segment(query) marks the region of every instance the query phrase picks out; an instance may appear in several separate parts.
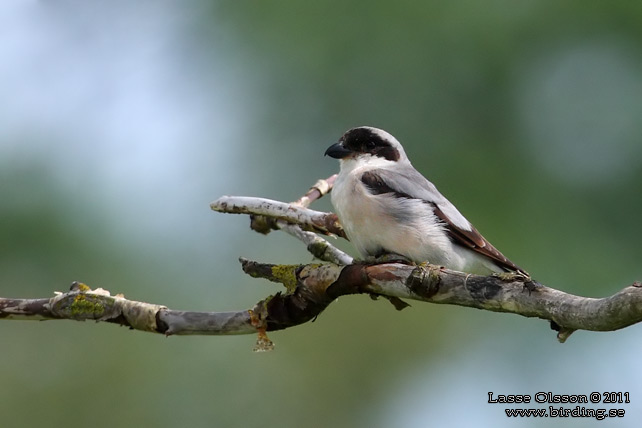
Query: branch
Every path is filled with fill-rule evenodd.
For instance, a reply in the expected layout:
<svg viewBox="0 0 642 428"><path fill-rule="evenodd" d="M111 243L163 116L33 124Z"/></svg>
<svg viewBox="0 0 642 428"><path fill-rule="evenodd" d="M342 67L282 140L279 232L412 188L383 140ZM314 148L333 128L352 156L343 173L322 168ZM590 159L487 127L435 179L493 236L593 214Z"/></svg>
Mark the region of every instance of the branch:
<svg viewBox="0 0 642 428"><path fill-rule="evenodd" d="M515 314L549 320L558 332L558 340L563 343L575 330L604 331L614 331L642 321L642 284L637 282L612 296L599 299L576 296L533 282L519 274L506 274L483 276L462 273L431 265L379 264L355 264L343 267L328 264L317 265L284 266L264 264L242 260L244 271L249 274L285 284L296 282L297 288L275 301L268 300L266 320L268 331L291 327L314 318L337 297L342 295L363 293L435 303L455 305ZM284 281L283 271L289 271L294 276Z"/></svg>
<svg viewBox="0 0 642 428"><path fill-rule="evenodd" d="M326 240L316 235L315 233L302 230L300 226L292 224L282 220L276 220L276 227L282 230L300 240L306 244L308 250L312 255L320 260L340 265L347 265L353 263L353 258L349 255L328 243Z"/></svg>
<svg viewBox="0 0 642 428"><path fill-rule="evenodd" d="M327 194L331 190L338 175L339 174L334 174L328 178L319 180L310 188L306 194L302 196L299 200L292 203L307 208L311 203Z"/></svg>
<svg viewBox="0 0 642 428"><path fill-rule="evenodd" d="M220 212L250 214L251 222L250 227L259 233L267 234L272 230L282 230L305 243L309 252L320 260L342 265L352 264L353 258L314 233L315 232L327 235L337 235L347 239L336 215L307 209L309 204L327 194L331 189L337 176L336 174L324 180L319 180L311 187L307 193L298 200L289 204L262 198L244 197L222 197L210 204L211 209Z"/></svg>
<svg viewBox="0 0 642 428"><path fill-rule="evenodd" d="M300 206L295 205L263 198L250 197L224 196L209 204L212 210L225 213L240 214L251 214L264 216L280 220L299 225L302 229L326 235L336 235L345 238L345 234L335 214L311 210Z"/></svg>
<svg viewBox="0 0 642 428"><path fill-rule="evenodd" d="M359 263L346 266L331 264L285 265L267 264L241 259L243 270L252 277L264 278L285 285L286 291L259 301L252 309L234 312L195 312L171 310L164 306L129 300L120 295L112 296L105 289L92 290L82 283L74 283L69 292L42 299L0 299L0 318L13 319L67 319L79 321L90 320L120 324L138 330L168 335L209 335L260 334L255 351L270 350L273 345L264 332L291 328L314 319L339 296L357 294L457 305L544 319L559 327L558 338L562 343L576 330L611 331L620 329L642 321L642 284L637 282L612 296L600 299L580 297L534 283L518 274L479 276L452 271L432 265L415 266L396 263L378 264Z"/></svg>
<svg viewBox="0 0 642 428"><path fill-rule="evenodd" d="M91 320L118 324L136 330L169 335L228 335L264 333L262 323L252 310L232 312L202 312L169 310L166 306L130 300L121 295L112 296L109 291L100 288L95 290L82 283L74 282L67 293L56 292L52 298L28 299L20 299L0 298L0 319L25 320L58 320L63 319L79 321ZM264 347L271 347L271 343L258 343Z"/></svg>
<svg viewBox="0 0 642 428"><path fill-rule="evenodd" d="M102 289L92 290L82 283L74 282L69 292L42 299L18 299L0 298L0 319L48 319L93 320L119 324L138 330L168 335L222 335L258 333L256 351L270 350L273 346L265 332L293 327L314 319L339 296L353 294L387 297L399 311L407 306L401 299L464 306L550 320L552 328L558 331L558 340L563 343L575 330L614 331L642 321L642 284L637 282L610 297L598 299L576 296L544 286L521 274L502 274L480 276L458 272L427 264L375 263L353 262L352 258L314 233L346 237L335 214L309 210L306 205L330 191L335 176L319 181L304 197L290 204L259 198L224 196L210 205L218 212L250 214L253 218L252 228L262 233L275 229L284 231L301 240L315 256L330 263L298 265L275 265L240 259L244 272L253 277L266 279L283 284L286 290L258 302L253 308L235 312L195 312L171 310L165 306L129 300Z"/></svg>

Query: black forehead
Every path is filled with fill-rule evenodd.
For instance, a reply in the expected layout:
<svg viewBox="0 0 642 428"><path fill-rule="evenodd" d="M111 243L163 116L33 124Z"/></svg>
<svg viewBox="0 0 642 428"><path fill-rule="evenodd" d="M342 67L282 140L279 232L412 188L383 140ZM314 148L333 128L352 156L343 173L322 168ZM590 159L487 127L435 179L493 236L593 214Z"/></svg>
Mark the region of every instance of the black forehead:
<svg viewBox="0 0 642 428"><path fill-rule="evenodd" d="M390 146L390 143L377 132L368 128L355 128L348 131L342 136L341 141L347 147L359 147L368 142L374 142L378 146Z"/></svg>

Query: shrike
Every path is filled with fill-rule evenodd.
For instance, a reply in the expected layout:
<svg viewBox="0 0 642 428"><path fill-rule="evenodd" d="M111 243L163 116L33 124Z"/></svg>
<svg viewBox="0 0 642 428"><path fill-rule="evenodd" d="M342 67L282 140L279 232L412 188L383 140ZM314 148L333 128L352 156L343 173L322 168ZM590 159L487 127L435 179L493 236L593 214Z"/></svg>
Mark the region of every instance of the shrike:
<svg viewBox="0 0 642 428"><path fill-rule="evenodd" d="M412 166L401 145L393 136L383 130L371 127L357 127L347 131L337 143L328 148L325 154L340 160L340 172L334 184L331 194L332 203L347 236L363 257L396 254L418 263L428 262L459 271L481 274L506 271L525 272L507 258L486 240L464 216L435 187Z"/></svg>

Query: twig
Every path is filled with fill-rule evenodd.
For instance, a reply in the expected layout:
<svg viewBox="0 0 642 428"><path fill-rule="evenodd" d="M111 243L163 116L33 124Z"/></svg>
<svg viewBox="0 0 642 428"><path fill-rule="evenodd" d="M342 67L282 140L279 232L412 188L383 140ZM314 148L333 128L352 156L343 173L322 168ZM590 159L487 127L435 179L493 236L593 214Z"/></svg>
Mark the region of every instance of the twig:
<svg viewBox="0 0 642 428"><path fill-rule="evenodd" d="M304 230L311 231L327 235L333 234L342 237L346 236L335 214L316 211L295 205L263 198L248 197L224 196L209 204L212 210L225 213L242 214L251 214L260 215L282 220L299 225Z"/></svg>
<svg viewBox="0 0 642 428"><path fill-rule="evenodd" d="M337 176L336 174L326 179L319 180L298 200L289 204L260 198L222 197L210 205L213 210L221 212L250 214L251 222L250 227L259 233L267 234L272 230L282 230L305 243L309 252L320 260L342 265L352 264L353 258L314 233L310 230L328 235L332 233L345 238L345 235L335 215L331 213L323 213L307 209L310 204L328 193L331 189Z"/></svg>
<svg viewBox="0 0 642 428"><path fill-rule="evenodd" d="M309 191L298 200L292 203L295 205L298 205L307 208L311 203L329 193L333 186L338 174L334 174L326 179L321 179L316 182L309 190Z"/></svg>
<svg viewBox="0 0 642 428"><path fill-rule="evenodd" d="M165 306L130 300L121 295L112 296L109 291L100 288L95 290L82 283L74 282L68 292L64 293L57 292L52 298L30 299L20 299L0 298L0 319L46 320L61 319L81 321L90 320L114 323L129 327L132 329L169 335L189 335L198 334L223 335L256 333L256 328L252 325L249 311L229 312L191 312L170 310Z"/></svg>
<svg viewBox="0 0 642 428"><path fill-rule="evenodd" d="M303 242L307 245L307 250L315 257L320 260L340 265L347 265L352 263L353 259L351 256L332 245L326 240L318 236L312 232L308 232L303 230L297 225L286 222L282 220L278 220L276 224L278 228L295 237Z"/></svg>

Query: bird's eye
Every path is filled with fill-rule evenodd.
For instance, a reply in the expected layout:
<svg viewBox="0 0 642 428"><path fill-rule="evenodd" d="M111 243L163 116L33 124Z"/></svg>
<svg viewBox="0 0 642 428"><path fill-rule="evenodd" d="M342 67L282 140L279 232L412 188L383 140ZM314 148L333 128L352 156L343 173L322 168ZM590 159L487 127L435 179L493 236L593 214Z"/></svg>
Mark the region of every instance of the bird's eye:
<svg viewBox="0 0 642 428"><path fill-rule="evenodd" d="M366 144L366 149L369 150L373 150L376 146L375 142L371 141L368 141Z"/></svg>

